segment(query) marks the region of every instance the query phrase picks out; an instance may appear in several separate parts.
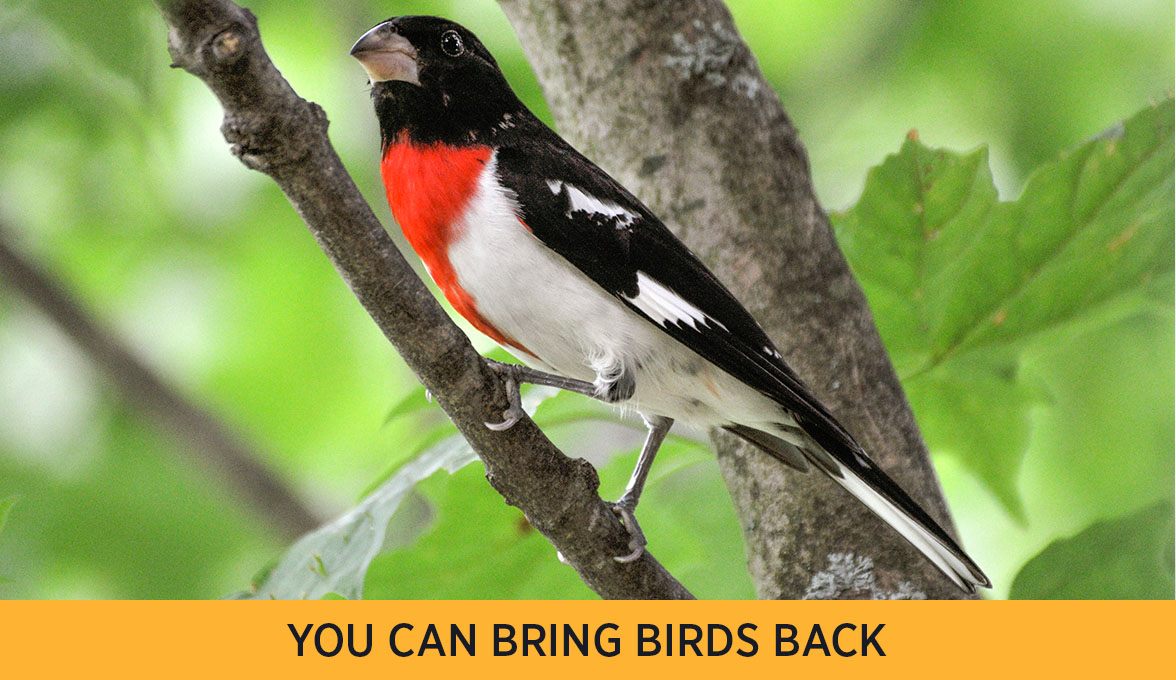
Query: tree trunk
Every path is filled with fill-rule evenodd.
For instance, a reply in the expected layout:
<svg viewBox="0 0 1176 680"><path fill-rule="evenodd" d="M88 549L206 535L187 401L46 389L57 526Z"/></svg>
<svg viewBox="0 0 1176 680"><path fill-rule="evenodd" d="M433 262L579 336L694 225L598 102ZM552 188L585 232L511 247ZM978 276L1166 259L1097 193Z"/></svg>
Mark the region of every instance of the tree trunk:
<svg viewBox="0 0 1176 680"><path fill-rule="evenodd" d="M561 133L647 203L727 284L777 341L789 362L878 462L949 531L953 531L942 493L912 413L874 325L868 305L837 246L827 218L814 196L806 154L786 113L739 34L725 5L717 0L500 0L541 82ZM721 433L714 435L720 466L742 521L751 573L761 598L965 597L898 535L836 484L819 474L802 475Z"/></svg>

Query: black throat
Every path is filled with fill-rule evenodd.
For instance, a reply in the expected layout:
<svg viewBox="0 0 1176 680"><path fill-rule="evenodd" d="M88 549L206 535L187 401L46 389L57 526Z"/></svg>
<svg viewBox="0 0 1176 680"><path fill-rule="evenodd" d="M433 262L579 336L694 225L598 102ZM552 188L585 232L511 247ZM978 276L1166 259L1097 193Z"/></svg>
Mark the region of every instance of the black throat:
<svg viewBox="0 0 1176 680"><path fill-rule="evenodd" d="M451 146L490 145L532 115L508 87L495 83L487 87L463 87L453 91L442 89L428 89L405 82L394 81L379 83L373 87L372 95L381 132L382 148L394 143L409 142L421 145L442 143Z"/></svg>

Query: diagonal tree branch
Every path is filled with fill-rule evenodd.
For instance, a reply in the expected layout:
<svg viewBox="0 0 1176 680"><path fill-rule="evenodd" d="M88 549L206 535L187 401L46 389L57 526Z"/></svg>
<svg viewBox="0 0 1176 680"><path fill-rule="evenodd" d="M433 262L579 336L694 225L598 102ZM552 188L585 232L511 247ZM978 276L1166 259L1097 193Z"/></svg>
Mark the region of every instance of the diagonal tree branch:
<svg viewBox="0 0 1176 680"><path fill-rule="evenodd" d="M829 223L813 192L806 154L790 121L721 0L500 0L539 78L561 132L648 203L747 305L778 343L790 363L873 456L905 488L951 531L950 517L917 425L877 332L867 303L835 242ZM911 548L850 496L820 475L800 475L721 434L715 436L721 468L743 523L751 572L762 597L865 597L921 593L934 599L964 596ZM839 587L836 571L848 561L868 571L873 588Z"/></svg>
<svg viewBox="0 0 1176 680"><path fill-rule="evenodd" d="M360 194L328 141L326 116L318 106L299 98L273 65L261 44L254 15L226 0L155 0L170 27L169 46L175 65L203 79L226 110L222 129L234 152L246 166L268 174L277 182L362 305L481 457L490 483L559 549L589 587L605 598L690 598L690 594L648 553L634 563L621 565L612 558L624 552L629 537L608 506L597 496L598 480L595 470L584 460L570 460L557 450L528 418L505 432L491 432L483 423L500 419L507 402L501 384L410 268Z"/></svg>
<svg viewBox="0 0 1176 680"><path fill-rule="evenodd" d="M31 304L51 319L119 387L126 398L170 428L187 447L191 459L208 469L243 501L290 539L318 527L321 521L283 481L261 463L262 458L211 414L177 392L114 336L94 319L68 294L60 283L22 256L10 245L5 225L0 224L0 277ZM186 450L180 447L177 456Z"/></svg>

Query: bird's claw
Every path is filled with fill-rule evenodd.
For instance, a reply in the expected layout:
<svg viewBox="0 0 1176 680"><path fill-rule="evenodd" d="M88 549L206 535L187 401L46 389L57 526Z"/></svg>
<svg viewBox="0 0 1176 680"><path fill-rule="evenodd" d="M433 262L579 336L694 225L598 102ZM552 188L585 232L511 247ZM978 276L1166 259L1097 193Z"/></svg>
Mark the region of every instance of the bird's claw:
<svg viewBox="0 0 1176 680"><path fill-rule="evenodd" d="M484 422L485 427L493 431L505 431L512 427L521 419L521 415L509 408L503 411L504 420L498 423Z"/></svg>
<svg viewBox="0 0 1176 680"><path fill-rule="evenodd" d="M504 378L504 387L507 393L509 405L507 409L503 411L503 421L497 423L485 422L485 426L492 431L505 431L514 426L525 414L521 404L521 399L518 381L511 369L510 365L487 359L487 366L494 372Z"/></svg>
<svg viewBox="0 0 1176 680"><path fill-rule="evenodd" d="M647 540L636 519L632 509L622 501L611 505L613 511L619 518L631 537L628 546L631 552L624 555L614 556L614 560L620 563L630 563L640 558L645 551Z"/></svg>

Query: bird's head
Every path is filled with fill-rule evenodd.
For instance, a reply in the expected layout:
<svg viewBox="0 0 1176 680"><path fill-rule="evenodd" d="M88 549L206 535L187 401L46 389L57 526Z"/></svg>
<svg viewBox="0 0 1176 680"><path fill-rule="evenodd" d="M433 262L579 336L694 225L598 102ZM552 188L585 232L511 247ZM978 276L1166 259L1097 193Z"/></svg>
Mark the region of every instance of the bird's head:
<svg viewBox="0 0 1176 680"><path fill-rule="evenodd" d="M368 31L352 47L351 52L368 74L385 145L398 136L406 135L414 142L473 143L494 132L504 118L522 108L491 54L473 33L456 23L439 17L425 16L401 16L384 21Z"/></svg>

